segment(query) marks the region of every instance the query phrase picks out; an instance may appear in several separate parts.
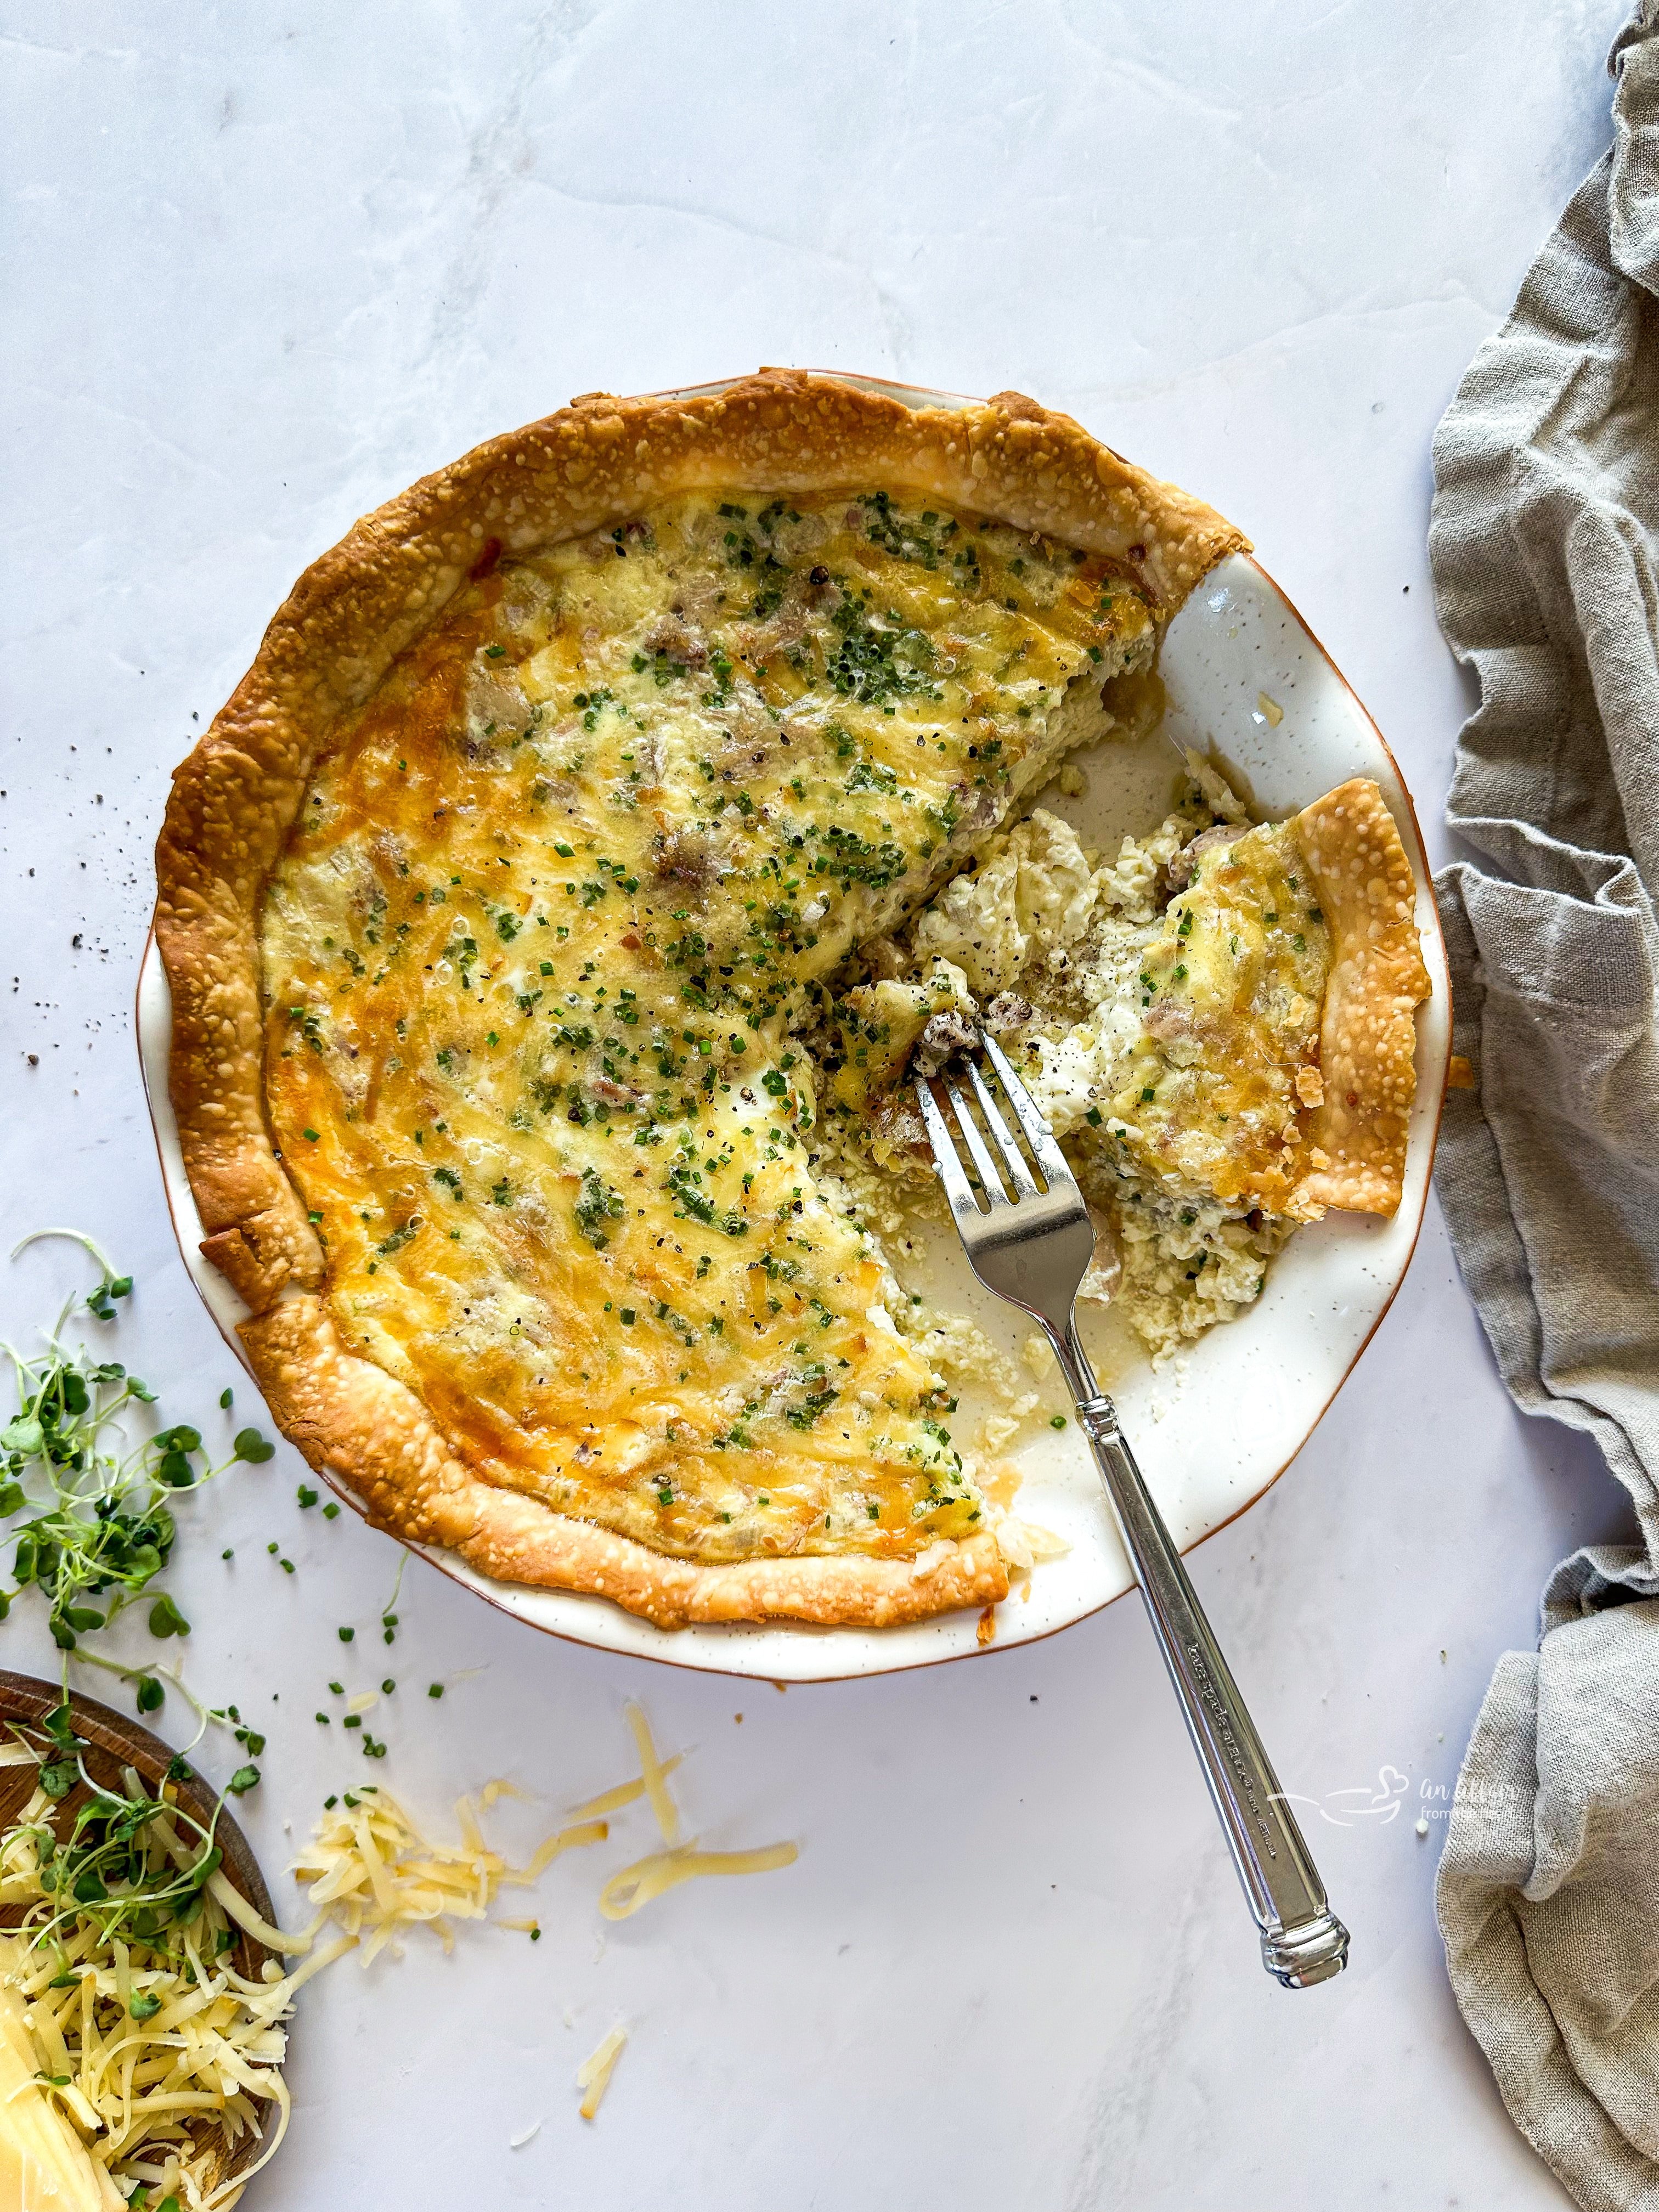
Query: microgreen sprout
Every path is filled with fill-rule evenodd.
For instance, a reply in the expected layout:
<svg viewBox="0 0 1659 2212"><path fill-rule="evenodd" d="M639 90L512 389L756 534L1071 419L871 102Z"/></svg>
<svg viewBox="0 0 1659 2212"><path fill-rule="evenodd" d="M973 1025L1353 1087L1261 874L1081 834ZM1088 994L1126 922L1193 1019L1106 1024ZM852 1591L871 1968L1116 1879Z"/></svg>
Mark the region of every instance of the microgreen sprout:
<svg viewBox="0 0 1659 2212"><path fill-rule="evenodd" d="M272 1457L275 1447L253 1428L241 1430L222 1466L211 1465L198 1430L185 1423L164 1427L133 1443L124 1431L122 1415L155 1402L155 1393L117 1360L97 1359L63 1339L77 1300L70 1300L46 1340L44 1353L32 1359L4 1343L18 1378L19 1411L0 1433L0 1522L34 1509L15 1531L15 1590L0 1592L0 1619L22 1589L33 1583L47 1603L50 1630L62 1650L74 1650L80 1637L106 1626L143 1592L167 1565L177 1534L169 1499L195 1490L238 1461L259 1463ZM67 1237L87 1249L103 1272L86 1305L100 1321L115 1318L110 1302L132 1289L92 1240L73 1230L37 1231L36 1235ZM159 1638L188 1635L191 1625L165 1594L149 1607L149 1628ZM162 1692L149 1673L141 1710L155 1711Z"/></svg>

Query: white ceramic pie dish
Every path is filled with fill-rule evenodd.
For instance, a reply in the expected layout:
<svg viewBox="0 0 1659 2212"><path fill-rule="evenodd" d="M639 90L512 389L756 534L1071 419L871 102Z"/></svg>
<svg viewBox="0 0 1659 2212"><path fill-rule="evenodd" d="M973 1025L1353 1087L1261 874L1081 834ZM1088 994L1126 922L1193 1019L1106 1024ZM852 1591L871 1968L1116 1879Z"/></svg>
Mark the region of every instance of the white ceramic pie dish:
<svg viewBox="0 0 1659 2212"><path fill-rule="evenodd" d="M1391 1221L1337 1213L1301 1230L1274 1262L1257 1305L1197 1343L1181 1372L1156 1373L1119 1322L1085 1307L1082 1330L1171 1530L1184 1550L1221 1527L1263 1494L1308 1438L1374 1332L1405 1275L1422 1221L1449 1050L1449 983L1422 842L1408 793L1379 730L1291 603L1253 559L1233 555L1210 574L1169 628L1160 663L1170 702L1163 736L1078 755L1088 787L1077 799L1048 793L1040 802L1073 822L1086 843L1114 850L1122 833L1152 827L1167 809L1177 768L1168 738L1214 754L1265 818L1285 816L1355 774L1375 778L1393 812L1417 878L1417 917L1433 994L1417 1015L1417 1079L1401 1206ZM981 1647L971 1611L882 1632L788 1624L709 1626L665 1632L599 1598L497 1583L441 1549L417 1547L439 1568L530 1625L580 1643L693 1668L781 1680L847 1678L932 1663L1042 1638L1097 1610L1133 1586L1087 1449L1073 1424L1056 1432L1043 1416L1063 1408L1058 1397L1005 1449L1024 1470L1016 1512L1061 1536L1071 1547L997 1610L994 1642ZM233 1351L246 1307L198 1249L203 1236L167 1094L172 1006L166 975L152 936L140 971L137 1009L140 1055L171 1215L188 1271ZM971 1313L996 1343L1017 1355L1030 1324L980 1290L947 1231L932 1237L925 1273L902 1270L938 1304ZM966 404L917 388L848 379L913 404ZM966 1398L954 1425L969 1437L981 1408Z"/></svg>

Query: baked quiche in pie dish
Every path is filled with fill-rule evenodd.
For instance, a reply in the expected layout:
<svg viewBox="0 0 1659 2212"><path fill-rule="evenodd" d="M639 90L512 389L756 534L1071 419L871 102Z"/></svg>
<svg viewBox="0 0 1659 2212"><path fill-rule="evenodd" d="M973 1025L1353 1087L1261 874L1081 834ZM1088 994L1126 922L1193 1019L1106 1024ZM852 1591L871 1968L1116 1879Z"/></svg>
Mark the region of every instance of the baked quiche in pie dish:
<svg viewBox="0 0 1659 2212"><path fill-rule="evenodd" d="M250 1308L240 1338L276 1422L384 1526L503 1581L597 1594L663 1626L770 1619L878 1626L999 1601L1031 1555L950 1426L958 1378L981 1357L971 1327L899 1286L888 1230L936 1206L913 1086L988 1026L1014 1057L1077 1164L1101 1227L1091 1293L1115 1300L1159 1360L1251 1303L1284 1239L1329 1206L1388 1214L1399 1204L1422 967L1411 867L1376 785L1354 779L1284 822L1259 823L1207 760L1171 755L1168 809L1114 854L1091 853L1040 798L1079 744L1142 732L1159 713L1158 641L1188 592L1244 539L1218 516L1019 394L959 408L915 406L828 376L769 371L708 392L625 401L599 394L472 453L362 521L299 581L236 692L178 774L159 848L156 935L173 994L170 1091L208 1255Z"/></svg>

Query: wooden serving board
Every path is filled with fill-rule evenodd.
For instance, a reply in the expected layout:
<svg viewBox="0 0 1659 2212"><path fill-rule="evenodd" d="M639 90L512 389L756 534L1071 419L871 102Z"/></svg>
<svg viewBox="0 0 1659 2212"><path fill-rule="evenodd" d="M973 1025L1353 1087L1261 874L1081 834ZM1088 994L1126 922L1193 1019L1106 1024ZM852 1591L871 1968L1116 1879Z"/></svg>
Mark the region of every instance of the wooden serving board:
<svg viewBox="0 0 1659 2212"><path fill-rule="evenodd" d="M98 1785L125 1793L122 1770L131 1765L154 1794L175 1755L173 1749L139 1723L94 1699L72 1692L70 1700L74 1732L88 1746L83 1763ZM253 1853L227 1808L214 1817L216 1794L192 1770L192 1777L177 1784L179 1802L205 1827L213 1822L215 1839L222 1851L222 1869L230 1883L263 1919L275 1924L273 1901ZM0 1734L9 1741L6 1722L38 1723L64 1702L60 1686L40 1678L0 1670ZM35 1790L35 1770L21 1765L0 1768L0 1829L12 1825ZM265 1945L240 1930L232 1957L237 1972L256 1980L271 1952ZM261 2139L249 2135L228 2148L216 2179L228 2180L252 2163L263 2147ZM58 1805L64 1834L91 1793L81 1784ZM0 1925L15 1924L19 1913L0 1911ZM276 2109L266 2106L267 2124Z"/></svg>

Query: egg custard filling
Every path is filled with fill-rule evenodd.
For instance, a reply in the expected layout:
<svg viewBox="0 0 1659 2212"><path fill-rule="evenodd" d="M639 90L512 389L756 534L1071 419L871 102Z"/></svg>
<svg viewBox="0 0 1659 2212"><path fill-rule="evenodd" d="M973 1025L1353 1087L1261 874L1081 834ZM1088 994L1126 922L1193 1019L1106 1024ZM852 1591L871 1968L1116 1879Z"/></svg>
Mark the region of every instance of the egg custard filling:
<svg viewBox="0 0 1659 2212"><path fill-rule="evenodd" d="M883 1626L1006 1595L1008 1567L970 1456L954 1437L946 1328L898 1289L863 1187L927 1188L911 1080L989 1026L1018 1058L1113 1227L1131 1316L1155 1350L1219 1316L1179 1294L1162 1322L1139 1293L1175 1248L1137 1230L1183 1215L1253 1255L1327 1204L1396 1203L1410 1078L1409 867L1375 785L1347 785L1291 823L1254 828L1206 767L1164 828L1106 862L1031 802L1073 747L1148 725L1161 630L1196 579L1242 539L1218 518L1016 394L965 410L916 409L825 379L768 372L742 386L638 403L594 398L460 462L364 522L301 582L246 680L180 774L161 847L157 929L174 995L173 1097L210 1253L250 1306L241 1335L278 1423L381 1522L502 1579L601 1594L659 1623L777 1618Z"/></svg>
<svg viewBox="0 0 1659 2212"><path fill-rule="evenodd" d="M878 491L852 498L687 498L483 577L392 676L319 769L267 896L263 927L268 1100L279 1147L328 1252L328 1297L343 1341L414 1388L454 1447L495 1480L671 1555L732 1561L763 1551L907 1556L975 1528L985 1509L948 1431L945 1388L890 1320L890 1279L871 1238L824 1200L811 1171L820 1109L812 1065L795 1036L855 944L894 927L1069 747L1112 726L1102 693L1148 664L1155 633L1145 598L1097 557L941 508L905 510Z"/></svg>

